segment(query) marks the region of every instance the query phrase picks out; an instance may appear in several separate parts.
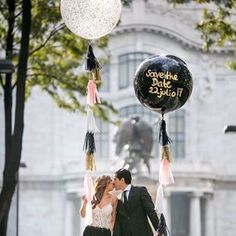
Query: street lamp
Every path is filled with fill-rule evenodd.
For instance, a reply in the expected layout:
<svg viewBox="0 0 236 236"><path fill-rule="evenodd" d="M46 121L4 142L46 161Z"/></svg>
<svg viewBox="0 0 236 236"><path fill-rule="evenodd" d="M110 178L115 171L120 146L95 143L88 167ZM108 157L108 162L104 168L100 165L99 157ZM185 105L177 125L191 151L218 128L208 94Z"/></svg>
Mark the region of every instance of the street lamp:
<svg viewBox="0 0 236 236"><path fill-rule="evenodd" d="M22 162L21 162L19 166L19 168L17 172L17 178L16 193L17 194L16 197L16 236L20 235L19 234L19 193L20 187L19 174L20 168L27 168L27 167L26 163Z"/></svg>
<svg viewBox="0 0 236 236"><path fill-rule="evenodd" d="M236 125L227 125L226 127L225 125L224 132L225 133L236 133Z"/></svg>
<svg viewBox="0 0 236 236"><path fill-rule="evenodd" d="M0 74L11 74L15 71L15 67L10 60L2 59L0 59Z"/></svg>

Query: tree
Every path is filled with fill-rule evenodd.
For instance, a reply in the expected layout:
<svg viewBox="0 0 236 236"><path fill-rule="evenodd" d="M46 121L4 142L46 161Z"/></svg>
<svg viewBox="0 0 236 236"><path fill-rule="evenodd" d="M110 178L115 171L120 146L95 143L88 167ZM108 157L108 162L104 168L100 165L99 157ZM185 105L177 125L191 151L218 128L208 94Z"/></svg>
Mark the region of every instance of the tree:
<svg viewBox="0 0 236 236"><path fill-rule="evenodd" d="M88 45L87 41L74 35L67 29L62 21L59 6L59 0L54 1L42 0L35 1L27 0L22 1L16 0L7 0L0 3L0 18L1 22L0 29L0 53L5 52L5 58L13 61L16 66L17 72L13 75L9 74L0 77L0 84L3 90L4 104L5 128L5 159L2 186L0 196L0 236L6 236L8 217L12 197L14 193L17 182L17 175L21 158L23 132L24 128L24 114L25 98L30 96L31 87L39 86L42 90L50 95L59 107L74 111L78 110L85 113L85 106L79 102L79 98L85 95L87 83L89 78L86 74L77 75L75 71L84 61ZM103 102L94 108L94 113L104 119L108 119L106 110L115 111L111 104ZM95 42L97 47L102 48L106 47L108 38L104 37ZM124 4L128 4L129 0L124 0ZM14 97L13 95L14 89L16 92Z"/></svg>
<svg viewBox="0 0 236 236"><path fill-rule="evenodd" d="M201 32L202 39L204 40L204 47L207 51L214 47L222 47L229 46L235 49L236 43L236 29L235 20L236 0L194 0L191 2L197 2L195 3L203 4L204 8L203 13L203 19L196 24L196 29ZM187 4L192 1L180 0L167 0L174 4ZM226 64L228 68L236 70L236 61L227 61Z"/></svg>

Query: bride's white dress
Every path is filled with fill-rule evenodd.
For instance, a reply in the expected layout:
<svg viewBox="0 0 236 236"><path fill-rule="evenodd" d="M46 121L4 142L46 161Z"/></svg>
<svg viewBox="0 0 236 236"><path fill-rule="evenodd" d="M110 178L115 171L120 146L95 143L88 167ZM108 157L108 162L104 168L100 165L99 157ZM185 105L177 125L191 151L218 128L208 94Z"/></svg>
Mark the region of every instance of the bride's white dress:
<svg viewBox="0 0 236 236"><path fill-rule="evenodd" d="M104 207L100 208L101 207L97 206L92 210L92 215L93 221L91 225L91 226L103 228L110 229L110 226L112 218L112 205L110 202L108 205L107 203Z"/></svg>

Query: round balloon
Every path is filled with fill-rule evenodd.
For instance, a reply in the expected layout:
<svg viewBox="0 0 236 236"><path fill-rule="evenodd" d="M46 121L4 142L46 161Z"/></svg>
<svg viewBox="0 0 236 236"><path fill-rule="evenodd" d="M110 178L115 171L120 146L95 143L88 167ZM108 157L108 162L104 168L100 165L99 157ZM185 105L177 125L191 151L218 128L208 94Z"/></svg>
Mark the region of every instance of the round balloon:
<svg viewBox="0 0 236 236"><path fill-rule="evenodd" d="M88 39L96 39L106 35L112 31L112 30L117 24L120 18L121 12L121 1L119 0L61 0L61 14L64 21L67 27L74 33L83 38Z"/></svg>
<svg viewBox="0 0 236 236"><path fill-rule="evenodd" d="M185 62L179 58L175 56L171 55L155 55L144 60L139 66L135 74L134 85L135 93L140 102L146 107L154 111L162 113L166 113L177 109L183 106L186 102L191 94L193 85L192 77L190 72L187 67Z"/></svg>

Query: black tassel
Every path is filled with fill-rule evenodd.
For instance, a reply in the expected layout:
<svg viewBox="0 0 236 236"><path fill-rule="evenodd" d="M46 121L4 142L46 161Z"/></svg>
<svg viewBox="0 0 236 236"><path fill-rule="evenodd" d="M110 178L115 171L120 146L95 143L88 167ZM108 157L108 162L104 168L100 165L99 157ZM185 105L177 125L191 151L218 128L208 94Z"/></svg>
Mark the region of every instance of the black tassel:
<svg viewBox="0 0 236 236"><path fill-rule="evenodd" d="M159 143L163 146L165 146L172 142L172 140L168 137L166 129L166 123L164 119L162 119L160 124L159 139Z"/></svg>
<svg viewBox="0 0 236 236"><path fill-rule="evenodd" d="M87 151L86 152L86 153L91 154L93 154L95 151L96 150L94 137L94 133L89 132L87 131L84 142L83 150Z"/></svg>
<svg viewBox="0 0 236 236"><path fill-rule="evenodd" d="M160 217L160 221L159 225L158 230L160 236L166 236L170 235L166 222L164 215L161 213Z"/></svg>
<svg viewBox="0 0 236 236"><path fill-rule="evenodd" d="M97 59L94 54L93 49L91 45L89 45L87 56L86 65L86 70L92 71L96 71L96 70L100 69L100 65Z"/></svg>

